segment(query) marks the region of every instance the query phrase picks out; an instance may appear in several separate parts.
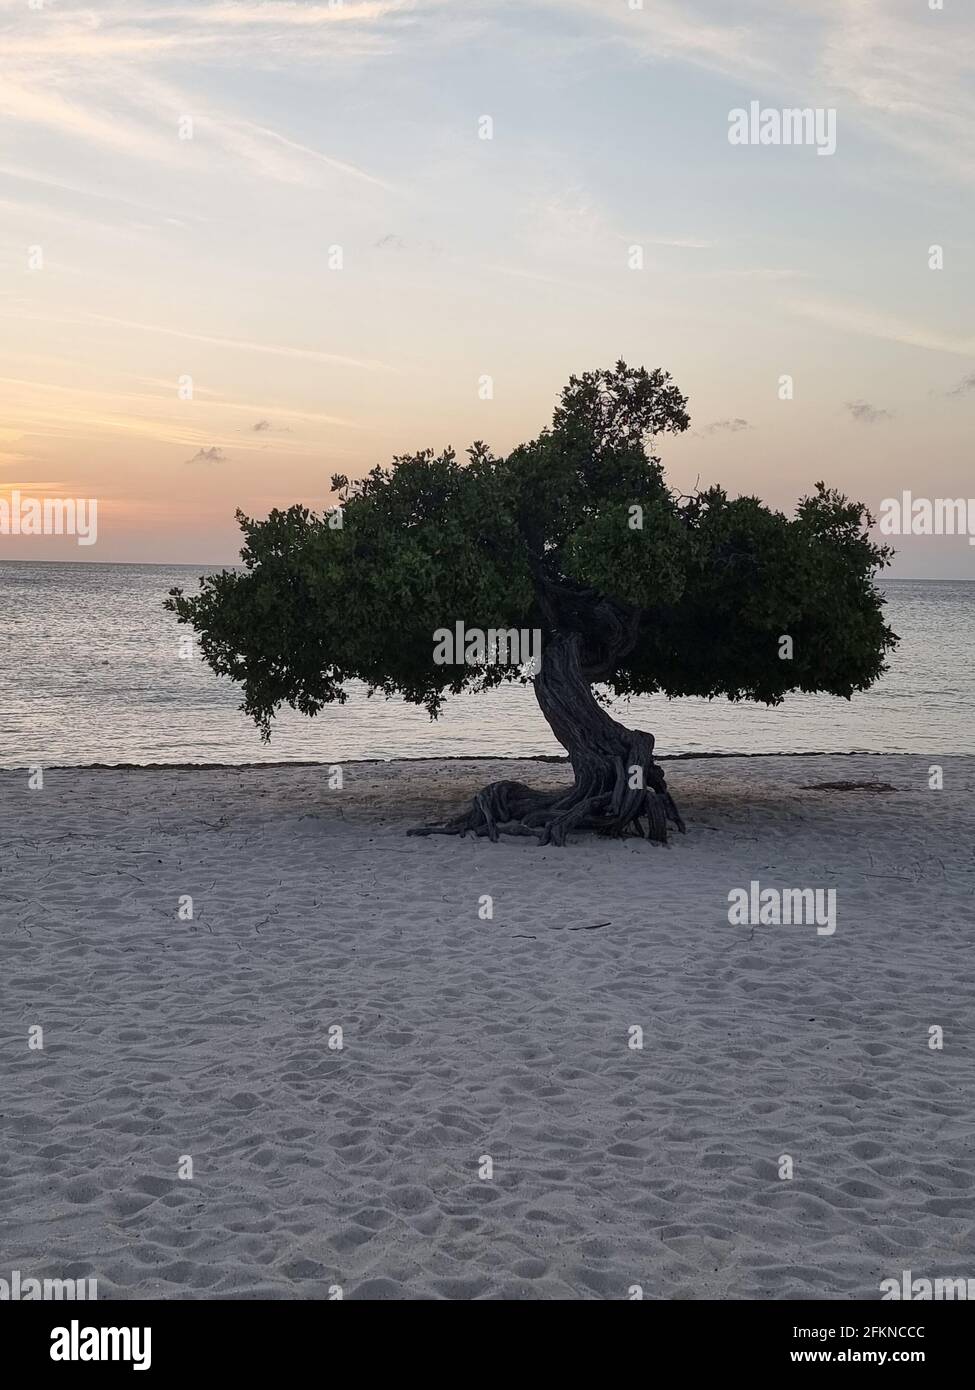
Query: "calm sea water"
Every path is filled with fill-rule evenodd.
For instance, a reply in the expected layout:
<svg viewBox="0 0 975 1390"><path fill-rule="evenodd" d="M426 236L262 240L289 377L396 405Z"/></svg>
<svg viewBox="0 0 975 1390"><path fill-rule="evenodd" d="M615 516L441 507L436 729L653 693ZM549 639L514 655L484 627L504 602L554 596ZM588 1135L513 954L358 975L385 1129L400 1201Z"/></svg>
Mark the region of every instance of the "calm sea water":
<svg viewBox="0 0 975 1390"><path fill-rule="evenodd" d="M262 743L253 724L238 711L238 689L214 676L199 659L179 659L178 636L184 632L160 606L170 586L194 589L201 567L0 562L0 767L100 763L318 761L428 756L524 756L561 753L527 688L515 687L454 699L435 723L420 709L353 691L349 702L310 720L286 710L279 715L270 746ZM658 752L852 752L975 753L975 583L947 581L888 581L888 619L902 640L884 680L851 702L796 694L775 710L718 700L648 698L617 703L619 718L655 733Z"/></svg>

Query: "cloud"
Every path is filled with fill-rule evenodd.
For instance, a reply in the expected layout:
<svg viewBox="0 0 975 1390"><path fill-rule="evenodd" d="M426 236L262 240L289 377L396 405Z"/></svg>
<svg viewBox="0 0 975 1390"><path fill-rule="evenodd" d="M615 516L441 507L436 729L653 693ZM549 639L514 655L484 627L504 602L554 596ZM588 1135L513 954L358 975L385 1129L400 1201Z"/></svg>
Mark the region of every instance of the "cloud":
<svg viewBox="0 0 975 1390"><path fill-rule="evenodd" d="M960 397L975 391L975 372L965 377L945 394L950 397Z"/></svg>
<svg viewBox="0 0 975 1390"><path fill-rule="evenodd" d="M335 172L351 177L387 191L395 191L395 186L351 163L333 158L285 136L267 127L256 125L246 122L236 122L237 130L245 133L250 132L259 137L276 142L287 149L324 165Z"/></svg>
<svg viewBox="0 0 975 1390"><path fill-rule="evenodd" d="M194 456L185 462L189 465L200 463L212 464L227 461L227 457L220 448L214 446L206 448L200 448Z"/></svg>
<svg viewBox="0 0 975 1390"><path fill-rule="evenodd" d="M295 59L344 58L353 52L382 52L384 36L414 27L421 13L442 7L447 0L346 0L340 4L263 0L258 3L214 3L204 0L183 6L135 0L102 0L96 16L91 10L53 12L45 24L38 25L35 13L26 14L19 29L14 24L4 36L4 55L21 59L62 58L79 54L87 58L104 58L116 55L160 54L184 59L205 52L210 59L231 62L242 53L249 53L253 61L272 66Z"/></svg>
<svg viewBox="0 0 975 1390"><path fill-rule="evenodd" d="M844 408L856 421L868 425L892 418L892 413L885 409L878 408L863 400L859 400L851 402L846 402Z"/></svg>
<svg viewBox="0 0 975 1390"><path fill-rule="evenodd" d="M333 157L263 123L247 119L243 111L219 107L202 92L199 80L182 92L164 77L176 60L184 70L218 63L279 72L326 61L340 64L357 55L384 51L376 42L391 24L397 34L410 26L414 12L438 6L437 0L376 0L372 3L317 4L267 3L216 4L203 0L189 8L105 1L97 11L50 12L42 25L26 5L3 29L4 76L0 89L0 116L26 130L55 132L62 142L186 169L206 171L214 143L247 171L290 185L320 186L326 173L392 192L394 186L349 161ZM190 114L199 128L195 139L176 139L176 122ZM17 149L23 145L23 132L16 132Z"/></svg>
<svg viewBox="0 0 975 1390"><path fill-rule="evenodd" d="M784 305L790 312L844 331L896 342L909 346L971 357L975 355L975 337L963 338L913 325L867 307L827 301L795 300Z"/></svg>
<svg viewBox="0 0 975 1390"><path fill-rule="evenodd" d="M48 69L39 69L34 86L27 71L19 81L13 74L6 74L0 89L0 110L11 123L40 127L67 138L78 139L138 158L154 158L173 162L178 148L175 141L165 141L145 128L119 117L118 113L96 110L82 100L70 101L50 87ZM80 74L77 86L84 85Z"/></svg>
<svg viewBox="0 0 975 1390"><path fill-rule="evenodd" d="M88 312L86 318L94 322L168 336L209 345L242 351L259 353L289 358L317 361L369 371L394 369L385 363L373 360L352 358L311 349L233 339L172 328L168 326L142 323Z"/></svg>
<svg viewBox="0 0 975 1390"><path fill-rule="evenodd" d="M105 201L132 208L144 213L150 213L171 225L185 227L190 221L200 223L204 220L196 215L181 211L179 218L172 216L172 209L164 209L159 206L142 202L83 183L50 176L33 169L7 163L0 166L0 176L28 182L59 191L72 193L87 199Z"/></svg>
<svg viewBox="0 0 975 1390"><path fill-rule="evenodd" d="M294 432L289 425L273 424L268 418L261 418L250 427L250 432L261 434L272 433L277 434L290 434ZM332 417L320 417L327 419L329 423L336 424L349 423L340 421ZM266 443L261 447L266 448L272 447Z"/></svg>
<svg viewBox="0 0 975 1390"><path fill-rule="evenodd" d="M372 243L373 248L383 251L408 252L438 256L444 253L442 245L433 239L425 238L406 240L397 234L387 233Z"/></svg>
<svg viewBox="0 0 975 1390"><path fill-rule="evenodd" d="M547 55L561 37L619 46L650 66L684 63L721 75L755 95L794 104L800 93L839 110L841 127L849 122L925 165L975 181L975 111L968 95L975 58L975 33L961 4L933 11L920 0L792 0L788 7L762 0L646 0L637 10L618 0L530 0L515 8L506 0L488 0L477 7L477 25L499 41L510 39L511 8L539 17ZM3 32L5 79L22 118L53 124L111 145L152 139L149 128L134 129L117 105L137 101L142 80L160 69L206 62L238 71L342 70L352 62L384 61L399 50L460 41L471 31L448 0L316 0L197 0L193 4L150 0L102 0L96 10L50 8L42 24L23 2ZM381 180L257 124L251 132L369 181ZM79 86L91 105L76 101Z"/></svg>
<svg viewBox="0 0 975 1390"><path fill-rule="evenodd" d="M648 244L669 247L687 249L711 249L717 245L716 241L687 238L648 238Z"/></svg>
<svg viewBox="0 0 975 1390"><path fill-rule="evenodd" d="M622 44L650 64L673 61L704 68L752 88L748 95L778 97L787 105L799 104L798 93L815 93L815 105L837 107L841 131L847 121L925 165L969 182L975 181L975 111L969 95L975 59L975 31L961 5L934 12L920 0L792 0L787 7L760 0L678 0L645 0L641 9L632 10L620 0L611 6L604 0L546 0L550 9L571 9L597 26L604 37Z"/></svg>
<svg viewBox="0 0 975 1390"><path fill-rule="evenodd" d="M715 421L705 427L704 433L713 434L719 432L726 432L735 433L753 428L748 421L740 417Z"/></svg>
<svg viewBox="0 0 975 1390"><path fill-rule="evenodd" d="M621 235L621 239L630 244L646 245L672 248L702 250L713 249L718 245L717 241L691 237L664 237L649 235L629 234Z"/></svg>
<svg viewBox="0 0 975 1390"><path fill-rule="evenodd" d="M310 29L343 25L351 29L356 23L373 23L384 18L408 14L416 8L415 0L348 0L340 4L310 3L295 4L292 0L262 0L258 3L246 3L242 0L236 0L232 3L211 3L201 0L197 4L183 8L176 7L164 12L165 17L180 24L198 25L202 27L242 29L254 27L260 30L293 28ZM153 16L152 9L143 12L150 20Z"/></svg>

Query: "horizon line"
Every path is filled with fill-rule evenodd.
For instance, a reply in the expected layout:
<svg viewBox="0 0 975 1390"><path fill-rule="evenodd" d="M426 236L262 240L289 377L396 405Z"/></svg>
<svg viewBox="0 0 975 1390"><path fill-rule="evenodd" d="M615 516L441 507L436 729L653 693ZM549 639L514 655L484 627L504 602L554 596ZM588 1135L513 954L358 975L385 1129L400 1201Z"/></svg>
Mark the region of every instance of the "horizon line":
<svg viewBox="0 0 975 1390"><path fill-rule="evenodd" d="M244 567L241 560L213 562L159 561L122 561L118 560L19 558L0 556L0 564L46 564L99 565L142 568L152 567L169 568L181 567L194 569ZM888 576L877 576L878 582L919 582L934 583L938 582L953 583L962 582L975 583L975 576Z"/></svg>

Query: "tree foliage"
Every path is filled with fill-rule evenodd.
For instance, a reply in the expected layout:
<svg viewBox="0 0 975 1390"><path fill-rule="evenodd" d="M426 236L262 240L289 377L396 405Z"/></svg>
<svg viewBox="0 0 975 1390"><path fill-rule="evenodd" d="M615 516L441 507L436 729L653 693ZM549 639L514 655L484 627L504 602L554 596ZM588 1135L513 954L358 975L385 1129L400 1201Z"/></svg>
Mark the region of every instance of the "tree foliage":
<svg viewBox="0 0 975 1390"><path fill-rule="evenodd" d="M777 703L792 689L847 697L868 687L885 669L885 655L897 640L885 623L875 578L891 551L870 541L865 507L818 483L790 518L751 496L731 498L719 486L684 497L668 488L654 446L660 436L688 428L686 401L667 374L619 364L570 378L548 429L502 458L477 441L461 462L450 449L401 456L356 482L333 478L343 525L298 505L259 521L237 513L244 536L243 569L207 576L192 596L174 588L166 606L199 634L203 655L214 671L242 684L244 707L267 737L275 711L284 702L311 716L345 695L351 680L438 711L446 694L524 678L514 667L435 664L433 632L461 621L469 628L542 628L543 640L566 630L583 634L590 672L617 693L717 696ZM626 642L602 629L608 611L627 627ZM778 643L784 634L793 638L793 659L782 660Z"/></svg>

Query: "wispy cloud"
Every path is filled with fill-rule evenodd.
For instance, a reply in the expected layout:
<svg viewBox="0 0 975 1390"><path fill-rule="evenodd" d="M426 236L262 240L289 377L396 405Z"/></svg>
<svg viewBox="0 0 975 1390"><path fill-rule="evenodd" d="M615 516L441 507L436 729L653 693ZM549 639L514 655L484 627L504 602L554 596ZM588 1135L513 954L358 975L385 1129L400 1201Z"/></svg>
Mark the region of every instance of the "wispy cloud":
<svg viewBox="0 0 975 1390"><path fill-rule="evenodd" d="M169 225L181 225L204 220L195 214L181 210L178 218L173 216L172 208L142 202L100 187L46 174L36 169L27 168L21 165L7 163L0 166L0 176L79 196L85 199L116 204L158 217Z"/></svg>
<svg viewBox="0 0 975 1390"><path fill-rule="evenodd" d="M705 427L704 433L711 434L722 432L736 433L753 428L747 420L740 417L726 419L713 422Z"/></svg>
<svg viewBox="0 0 975 1390"><path fill-rule="evenodd" d="M867 307L822 300L794 300L785 306L795 314L844 332L897 342L909 346L965 356L975 356L975 338L965 338L915 325Z"/></svg>
<svg viewBox="0 0 975 1390"><path fill-rule="evenodd" d="M750 72L767 70L769 65L755 39L755 7L739 2L729 23L727 5L704 3L679 3L675 0L645 0L641 9L632 9L626 4L610 7L602 0L546 0L549 9L571 8L598 21L605 32L630 45L652 61L679 59L720 71Z"/></svg>
<svg viewBox="0 0 975 1390"><path fill-rule="evenodd" d="M314 349L232 338L180 329L161 324L151 324L87 312L85 317L92 322L105 324L153 334L157 334L232 350L319 362L366 371L395 371L391 365L377 360L361 359Z"/></svg>
<svg viewBox="0 0 975 1390"><path fill-rule="evenodd" d="M717 245L716 241L689 237L675 237L641 236L637 235L625 238L629 243L672 248L700 250L712 249Z"/></svg>
<svg viewBox="0 0 975 1390"><path fill-rule="evenodd" d="M82 141L134 156L166 161L174 159L177 152L176 141L168 142L147 128L96 106L79 89L74 100L65 97L47 81L29 82L8 71L0 87L0 111L10 122L42 128L74 141Z"/></svg>
<svg viewBox="0 0 975 1390"><path fill-rule="evenodd" d="M287 149L297 153L321 164L338 174L368 183L376 187L391 191L396 187L388 181L375 176L349 162L336 159L285 136L269 128L244 122L236 122L236 129L245 134L250 132L259 137L277 143Z"/></svg>
<svg viewBox="0 0 975 1390"><path fill-rule="evenodd" d="M210 3L203 0L195 6L164 8L157 11L143 8L140 13L151 18L157 15L167 21L207 28L213 27L240 30L255 27L262 30L297 28L301 30L344 27L349 28L395 16L408 16L423 7L414 0L349 0L336 4L295 3L291 0L264 0L260 3Z"/></svg>
<svg viewBox="0 0 975 1390"><path fill-rule="evenodd" d="M213 99L199 84L182 92L167 76L178 58L185 67L201 61L292 70L297 65L348 60L356 34L374 39L386 21L411 21L419 12L438 7L439 0L375 0L371 3L300 5L287 3L215 4L202 0L195 6L164 8L135 4L113 4L110 0L97 11L49 9L42 19L24 4L10 19L3 37L4 76L0 89L0 113L16 126L57 134L64 142L178 167L209 167L206 152L189 139L177 139L177 120L187 114L235 161L264 176L288 183L314 182L313 171L391 191L390 182L349 160L317 148L260 120Z"/></svg>
<svg viewBox="0 0 975 1390"><path fill-rule="evenodd" d="M786 105L837 106L840 117L927 166L969 181L975 179L975 110L970 93L975 71L975 31L963 6L946 5L942 11L907 0L791 0L788 6L772 5L766 0L688 0L644 0L640 9L599 0L549 0L550 8L563 10L567 4L603 33L653 64L679 60L750 84L754 96L778 94Z"/></svg>
<svg viewBox="0 0 975 1390"><path fill-rule="evenodd" d="M786 7L750 0L645 0L638 10L618 0L526 0L521 9L543 15L548 43L556 27L581 21L601 43L621 45L648 64L686 63L732 78L789 104L836 105L841 117L920 162L970 180L975 178L975 112L969 94L975 68L975 33L961 5L935 12L918 0L794 0ZM151 132L119 116L118 107L138 92L139 80L187 60L273 70L339 64L385 56L401 45L449 39L459 22L450 0L346 0L342 4L208 0L172 6L104 0L97 11L49 7L40 23L36 11L8 6L10 18L4 37L5 79L0 108L14 119L34 122L117 148L148 149L165 158L165 142L153 141ZM253 127L268 140L291 141L292 151L382 184L383 180L330 153L320 152L256 119ZM511 6L504 0L482 0L477 20L498 37L510 32ZM108 102L98 60L124 68L125 86Z"/></svg>
<svg viewBox="0 0 975 1390"><path fill-rule="evenodd" d="M217 446L201 448L189 459L185 461L190 465L201 463L212 464L227 461L227 455Z"/></svg>
<svg viewBox="0 0 975 1390"><path fill-rule="evenodd" d="M13 401L5 409L5 427L0 428L0 440L18 438L27 433L70 438L73 434L98 432L138 434L152 440L200 446L211 433L223 432L224 426L214 429L214 417L222 414L239 417L229 428L244 430L243 419L250 418L263 406L273 413L274 423L267 422L270 432L293 436L292 424L279 423L285 419L311 436L311 442L275 438L275 449L293 455L314 455L320 448L313 438L332 428L357 429L354 421L322 412L292 409L271 401L237 401L213 398L215 393L194 384L194 397L202 398L202 409L189 421L185 403L178 399L175 382L149 378L148 384L163 388L154 393L86 387L77 384L2 375L0 385L14 388ZM268 447L241 439L235 447L245 450ZM61 364L71 376L77 373L77 363L67 360ZM257 426L245 427L248 434L257 430Z"/></svg>
<svg viewBox="0 0 975 1390"><path fill-rule="evenodd" d="M850 402L846 402L844 408L857 422L868 425L891 419L893 414L885 409L876 407L862 399Z"/></svg>

